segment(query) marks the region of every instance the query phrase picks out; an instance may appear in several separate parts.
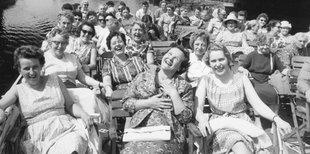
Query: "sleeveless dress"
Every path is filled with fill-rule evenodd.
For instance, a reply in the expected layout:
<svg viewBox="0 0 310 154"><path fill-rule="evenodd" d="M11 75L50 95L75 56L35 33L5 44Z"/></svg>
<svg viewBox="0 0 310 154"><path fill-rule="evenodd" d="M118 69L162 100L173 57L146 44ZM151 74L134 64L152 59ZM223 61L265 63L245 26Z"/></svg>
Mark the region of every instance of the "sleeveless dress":
<svg viewBox="0 0 310 154"><path fill-rule="evenodd" d="M24 83L17 85L19 105L23 119L25 120L28 126L24 133L22 147L27 154L56 154L54 153L70 154L74 151L82 154L87 153L96 153L94 146L91 143L86 129L81 119L78 120L65 113L65 102L64 97L59 86L58 80L56 75L49 75L43 91L38 91L31 88Z"/></svg>
<svg viewBox="0 0 310 154"><path fill-rule="evenodd" d="M214 79L216 78L213 71L206 76L201 78L207 82L205 86L208 100L212 113L210 120L223 117L229 117L241 119L249 122L253 123L250 118L246 113L247 108L247 104L245 102L245 96L243 78L242 74L238 73L234 74L233 80L231 84L227 86L221 86L216 83ZM244 143L251 151L255 153L260 150L262 150L256 141L256 139L252 138L245 134L233 129L223 128L218 130L213 133L212 140L210 144L210 148L212 149L212 153L219 154L225 154L230 152L234 144L240 141Z"/></svg>

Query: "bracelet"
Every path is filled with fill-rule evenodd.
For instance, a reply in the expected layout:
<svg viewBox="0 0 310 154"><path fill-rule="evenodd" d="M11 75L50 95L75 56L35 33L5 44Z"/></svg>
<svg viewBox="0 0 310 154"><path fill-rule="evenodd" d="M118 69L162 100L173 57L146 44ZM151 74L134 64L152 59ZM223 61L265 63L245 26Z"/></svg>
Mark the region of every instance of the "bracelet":
<svg viewBox="0 0 310 154"><path fill-rule="evenodd" d="M280 116L276 115L278 114L275 114L272 119L272 122L275 122L275 118Z"/></svg>

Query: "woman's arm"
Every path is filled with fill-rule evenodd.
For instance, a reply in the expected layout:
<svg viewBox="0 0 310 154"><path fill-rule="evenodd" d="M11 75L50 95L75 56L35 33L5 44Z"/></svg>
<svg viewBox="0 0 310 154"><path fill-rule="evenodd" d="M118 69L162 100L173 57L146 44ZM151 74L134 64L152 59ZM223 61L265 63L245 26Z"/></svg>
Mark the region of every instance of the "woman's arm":
<svg viewBox="0 0 310 154"><path fill-rule="evenodd" d="M100 86L100 87L104 85L100 82L86 75L82 69L80 68L78 68L77 73L77 80L86 85L91 86L97 87Z"/></svg>
<svg viewBox="0 0 310 154"><path fill-rule="evenodd" d="M2 97L0 100L0 109L6 110L5 109L8 107L12 105L16 102L18 98L18 94L16 86L14 86L3 96Z"/></svg>
<svg viewBox="0 0 310 154"><path fill-rule="evenodd" d="M95 70L96 69L97 61L97 51L95 47L95 46L91 49L90 64L88 64L89 69L91 70Z"/></svg>
<svg viewBox="0 0 310 154"><path fill-rule="evenodd" d="M154 53L153 52L149 52L146 54L147 64L154 64Z"/></svg>
<svg viewBox="0 0 310 154"><path fill-rule="evenodd" d="M208 118L204 115L203 111L206 97L206 78L204 77L202 77L201 80L200 80L196 90L194 102L194 106L196 115L195 117L198 122L198 127L203 136L208 136L206 135L208 134L206 129L207 127L210 132L210 127L208 122Z"/></svg>
<svg viewBox="0 0 310 154"><path fill-rule="evenodd" d="M249 46L246 40L247 38L247 37L243 32L241 38L242 43L242 47L248 47Z"/></svg>
<svg viewBox="0 0 310 154"><path fill-rule="evenodd" d="M88 129L91 125L93 125L93 121L89 115L82 109L80 105L74 103L72 99L69 94L69 93L61 79L58 77L57 76L58 80L59 86L64 97L65 101L65 109L67 112L68 113L74 117L78 118L82 118L82 119L85 123Z"/></svg>
<svg viewBox="0 0 310 154"><path fill-rule="evenodd" d="M277 115L265 104L262 101L257 94L250 81L246 76L243 76L244 88L245 93L248 101L257 113L263 117L273 122L275 122L279 129L280 127L282 134L287 134L291 132L291 127L288 123L284 121Z"/></svg>
<svg viewBox="0 0 310 154"><path fill-rule="evenodd" d="M255 110L256 112L257 110L258 114L271 121L272 121L275 114L259 97L256 92L249 79L245 76L243 76L244 88L244 92L245 90L246 97L248 101Z"/></svg>
<svg viewBox="0 0 310 154"><path fill-rule="evenodd" d="M105 96L109 98L110 97L111 97L113 92L112 85L112 80L110 75L106 75L102 78L103 84L103 86L105 90Z"/></svg>

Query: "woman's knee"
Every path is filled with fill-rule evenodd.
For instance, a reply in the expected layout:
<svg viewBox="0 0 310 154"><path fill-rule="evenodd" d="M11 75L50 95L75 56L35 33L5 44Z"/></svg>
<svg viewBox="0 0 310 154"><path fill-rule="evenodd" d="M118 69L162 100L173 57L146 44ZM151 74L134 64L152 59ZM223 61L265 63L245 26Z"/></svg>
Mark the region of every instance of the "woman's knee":
<svg viewBox="0 0 310 154"><path fill-rule="evenodd" d="M245 143L241 141L240 141L238 142L237 142L233 145L232 150L234 153L239 154L252 154L251 150L247 147Z"/></svg>

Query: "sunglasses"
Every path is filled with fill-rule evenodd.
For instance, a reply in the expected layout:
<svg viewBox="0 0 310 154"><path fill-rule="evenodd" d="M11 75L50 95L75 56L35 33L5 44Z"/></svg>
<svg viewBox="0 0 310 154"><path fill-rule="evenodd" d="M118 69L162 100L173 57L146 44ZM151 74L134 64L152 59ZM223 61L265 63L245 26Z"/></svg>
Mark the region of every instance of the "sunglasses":
<svg viewBox="0 0 310 154"><path fill-rule="evenodd" d="M93 35L93 32L91 31L85 30L83 29L81 30L84 34Z"/></svg>
<svg viewBox="0 0 310 154"><path fill-rule="evenodd" d="M80 18L74 18L74 20L79 21L83 20Z"/></svg>
<svg viewBox="0 0 310 154"><path fill-rule="evenodd" d="M54 41L51 41L57 46L59 46L61 44L63 46L67 45L69 43L67 42Z"/></svg>

